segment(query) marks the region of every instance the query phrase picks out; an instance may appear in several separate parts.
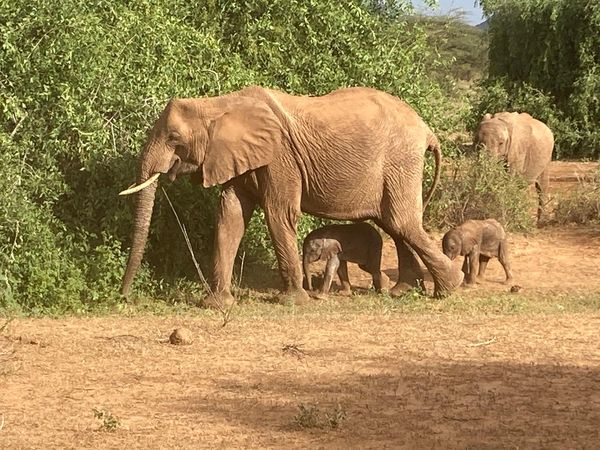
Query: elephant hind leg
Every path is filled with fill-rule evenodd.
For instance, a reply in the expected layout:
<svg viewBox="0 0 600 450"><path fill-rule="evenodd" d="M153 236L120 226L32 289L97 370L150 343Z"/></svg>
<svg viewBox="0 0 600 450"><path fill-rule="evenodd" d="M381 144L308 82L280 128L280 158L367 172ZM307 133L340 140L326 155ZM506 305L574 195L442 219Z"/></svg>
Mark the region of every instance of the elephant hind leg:
<svg viewBox="0 0 600 450"><path fill-rule="evenodd" d="M413 274L422 273L415 254L419 256L433 277L434 283L434 296L442 296L452 291L462 283L464 276L463 272L454 267L451 262L441 251L423 230L421 216L415 213L409 220L388 222L384 229L390 233L396 243L399 258L399 262L408 260L410 265L409 270ZM403 208L405 217L410 209ZM399 284L402 279L399 269ZM420 279L424 279L421 274ZM406 267L403 272L406 273Z"/></svg>
<svg viewBox="0 0 600 450"><path fill-rule="evenodd" d="M412 288L422 286L424 276L416 253L407 245L399 232L392 226L382 221L376 221L377 225L384 230L387 234L391 236L394 241L396 247L398 262L398 276L396 284L391 288L390 293L393 295L399 295Z"/></svg>
<svg viewBox="0 0 600 450"><path fill-rule="evenodd" d="M487 265L490 259L490 257L483 255L480 254L479 258L480 266L479 264L479 269L478 278L483 279L486 271Z"/></svg>
<svg viewBox="0 0 600 450"><path fill-rule="evenodd" d="M508 258L507 243L508 241L504 240L500 242L499 249L498 259L504 269L506 277L505 283L509 283L513 280L513 276Z"/></svg>
<svg viewBox="0 0 600 450"><path fill-rule="evenodd" d="M344 295L350 295L352 291L351 290L351 284L349 280L347 265L347 261L343 260L340 260L339 267L337 271L341 286L340 293Z"/></svg>

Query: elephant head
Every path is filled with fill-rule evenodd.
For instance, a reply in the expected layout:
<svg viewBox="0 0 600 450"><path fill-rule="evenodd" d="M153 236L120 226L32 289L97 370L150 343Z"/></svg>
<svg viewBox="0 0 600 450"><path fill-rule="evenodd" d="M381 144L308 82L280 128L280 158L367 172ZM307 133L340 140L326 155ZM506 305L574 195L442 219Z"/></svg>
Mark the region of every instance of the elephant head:
<svg viewBox="0 0 600 450"><path fill-rule="evenodd" d="M137 192L131 248L122 286L123 296L128 294L135 274L141 262L148 234L158 177L164 173L172 182L180 175L190 174L205 187L222 184L247 172L269 164L281 149L283 136L281 123L266 103L254 98L238 96L225 96L205 99L175 99L170 101L152 128L139 161L136 185L119 194L126 195Z"/></svg>
<svg viewBox="0 0 600 450"><path fill-rule="evenodd" d="M495 156L508 161L511 144L511 132L509 124L499 118L486 114L480 124L475 137L475 145L484 147L486 151Z"/></svg>
<svg viewBox="0 0 600 450"><path fill-rule="evenodd" d="M309 290L312 290L312 284L310 268L310 264L319 260L326 261L333 256L341 252L342 250L340 243L336 239L320 238L312 238L308 237L305 242L303 248L303 267L305 276Z"/></svg>
<svg viewBox="0 0 600 450"><path fill-rule="evenodd" d="M453 260L461 254L462 249L463 240L460 234L457 230L451 230L443 236L442 245L443 253L451 260Z"/></svg>

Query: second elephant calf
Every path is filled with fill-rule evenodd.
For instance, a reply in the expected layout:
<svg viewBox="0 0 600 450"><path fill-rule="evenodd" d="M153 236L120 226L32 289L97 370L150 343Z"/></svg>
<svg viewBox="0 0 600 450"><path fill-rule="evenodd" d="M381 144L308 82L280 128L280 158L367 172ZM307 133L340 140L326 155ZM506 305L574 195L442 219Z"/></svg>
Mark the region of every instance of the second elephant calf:
<svg viewBox="0 0 600 450"><path fill-rule="evenodd" d="M465 283L470 284L476 283L478 278L483 279L488 261L496 256L504 269L506 276L506 283L512 280L513 276L511 271L507 253L507 237L502 225L494 219L485 220L468 220L447 232L443 237L442 244L444 254L452 260L460 255L465 257L462 270L465 274Z"/></svg>
<svg viewBox="0 0 600 450"><path fill-rule="evenodd" d="M321 292L325 294L329 292L334 275L337 271L341 284L341 293L351 294L351 286L348 275L347 262L357 263L361 269L371 274L374 287L378 292L388 287L389 279L381 270L382 238L375 228L365 222L350 224L340 224L328 225L310 232L306 237L303 243L303 267L309 291L313 289L310 268L310 264L319 260L326 261L325 275Z"/></svg>

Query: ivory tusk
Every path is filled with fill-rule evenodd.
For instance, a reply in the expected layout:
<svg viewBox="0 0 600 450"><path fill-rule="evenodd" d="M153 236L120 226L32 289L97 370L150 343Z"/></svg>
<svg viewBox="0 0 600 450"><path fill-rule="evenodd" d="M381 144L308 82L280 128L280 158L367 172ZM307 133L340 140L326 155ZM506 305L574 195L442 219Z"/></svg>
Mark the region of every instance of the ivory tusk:
<svg viewBox="0 0 600 450"><path fill-rule="evenodd" d="M118 195L123 196L132 194L142 190L147 187L153 183L159 178L160 174L161 173L155 173L144 182L136 186L136 185L120 192Z"/></svg>

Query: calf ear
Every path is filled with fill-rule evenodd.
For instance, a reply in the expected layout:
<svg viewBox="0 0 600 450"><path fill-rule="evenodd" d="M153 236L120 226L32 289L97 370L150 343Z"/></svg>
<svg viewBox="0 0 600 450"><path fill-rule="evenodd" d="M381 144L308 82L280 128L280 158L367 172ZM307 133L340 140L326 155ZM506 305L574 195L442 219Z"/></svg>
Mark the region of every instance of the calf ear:
<svg viewBox="0 0 600 450"><path fill-rule="evenodd" d="M327 260L333 256L338 254L342 252L342 248L340 243L336 240L332 239L323 239L323 251L321 255L321 260Z"/></svg>

